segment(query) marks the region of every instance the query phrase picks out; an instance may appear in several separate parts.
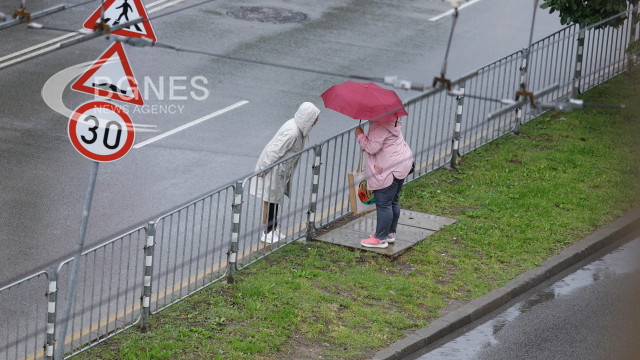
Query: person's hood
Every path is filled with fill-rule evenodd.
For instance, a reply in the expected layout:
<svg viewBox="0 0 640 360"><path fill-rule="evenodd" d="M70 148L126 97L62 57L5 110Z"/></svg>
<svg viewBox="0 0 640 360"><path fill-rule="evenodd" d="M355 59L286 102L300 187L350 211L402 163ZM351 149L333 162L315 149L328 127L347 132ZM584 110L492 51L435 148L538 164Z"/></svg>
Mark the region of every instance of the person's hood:
<svg viewBox="0 0 640 360"><path fill-rule="evenodd" d="M301 131L305 137L309 134L315 120L319 116L320 111L315 105L309 102L303 102L300 106L294 116L295 122L298 127Z"/></svg>
<svg viewBox="0 0 640 360"><path fill-rule="evenodd" d="M384 122L380 121L377 122L379 126L381 126L385 128L394 135L397 136L401 136L402 132L402 127L401 129L402 122L399 120L395 120L391 121L388 121Z"/></svg>

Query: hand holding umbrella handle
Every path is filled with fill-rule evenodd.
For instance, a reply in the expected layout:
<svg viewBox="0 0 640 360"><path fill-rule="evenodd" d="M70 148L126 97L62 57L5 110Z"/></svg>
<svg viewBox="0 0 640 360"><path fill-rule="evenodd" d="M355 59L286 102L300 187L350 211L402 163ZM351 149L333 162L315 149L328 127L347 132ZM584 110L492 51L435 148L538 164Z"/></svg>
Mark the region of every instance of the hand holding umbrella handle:
<svg viewBox="0 0 640 360"><path fill-rule="evenodd" d="M355 136L358 137L359 135L364 133L363 129L360 126L355 129Z"/></svg>

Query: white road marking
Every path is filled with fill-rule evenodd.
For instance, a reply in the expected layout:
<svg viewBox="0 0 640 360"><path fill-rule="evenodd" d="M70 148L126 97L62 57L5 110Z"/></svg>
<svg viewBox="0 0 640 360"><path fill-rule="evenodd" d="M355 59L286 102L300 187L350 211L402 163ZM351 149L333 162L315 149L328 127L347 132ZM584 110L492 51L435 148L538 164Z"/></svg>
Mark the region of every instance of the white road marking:
<svg viewBox="0 0 640 360"><path fill-rule="evenodd" d="M155 6L167 1L169 0L159 0L157 1L156 1L145 6L146 9L148 9Z"/></svg>
<svg viewBox="0 0 640 360"><path fill-rule="evenodd" d="M182 2L185 0L175 0L171 2L158 7L148 11L149 14L156 12L177 4Z"/></svg>
<svg viewBox="0 0 640 360"><path fill-rule="evenodd" d="M436 21L438 20L454 13L454 9L452 9L447 11L429 19L429 21ZM471 0L459 6L458 10L460 10L481 0Z"/></svg>
<svg viewBox="0 0 640 360"><path fill-rule="evenodd" d="M69 33L35 45L25 49L0 57L0 69L8 66L14 63L31 58L48 51L57 48L57 44L53 46L42 49L16 59L2 63L3 61L14 58L18 56L41 48L50 44L55 43L73 36L80 35L76 32L72 33ZM164 9L182 2L185 0L175 0L147 11L150 14ZM161 4L170 0L160 0L150 4L146 7L147 9ZM83 28L76 31L81 31L86 30Z"/></svg>
<svg viewBox="0 0 640 360"><path fill-rule="evenodd" d="M138 124L134 123L134 129L136 133L147 132L156 132L160 131L154 128L157 128L157 125L149 124Z"/></svg>
<svg viewBox="0 0 640 360"><path fill-rule="evenodd" d="M50 44L67 38L78 34L74 33L69 33L64 35L44 42L28 48L21 50L5 56L1 57L0 58L0 62L20 55L39 48Z"/></svg>
<svg viewBox="0 0 640 360"><path fill-rule="evenodd" d="M234 104L188 123L179 127L147 140L137 144L132 147L137 149L169 136L205 121L237 108L250 102L249 101L243 100Z"/></svg>
<svg viewBox="0 0 640 360"><path fill-rule="evenodd" d="M0 69L4 67L6 67L14 63L34 57L39 55L40 54L45 53L51 50L58 48L59 46L60 45L56 44L36 51L24 56L20 57L14 59L1 64L0 65Z"/></svg>

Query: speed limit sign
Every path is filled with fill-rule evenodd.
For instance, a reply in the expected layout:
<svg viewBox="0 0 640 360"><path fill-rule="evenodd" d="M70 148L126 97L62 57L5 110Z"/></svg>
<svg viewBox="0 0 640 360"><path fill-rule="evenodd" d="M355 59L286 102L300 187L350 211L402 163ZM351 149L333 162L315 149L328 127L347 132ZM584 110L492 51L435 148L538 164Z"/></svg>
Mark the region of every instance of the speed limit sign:
<svg viewBox="0 0 640 360"><path fill-rule="evenodd" d="M68 129L68 134L71 142L78 152L92 160L102 162L114 161L125 155L132 147L135 135L133 123L127 114L119 107L111 103L103 101L91 101L81 105L75 110L70 119Z"/></svg>

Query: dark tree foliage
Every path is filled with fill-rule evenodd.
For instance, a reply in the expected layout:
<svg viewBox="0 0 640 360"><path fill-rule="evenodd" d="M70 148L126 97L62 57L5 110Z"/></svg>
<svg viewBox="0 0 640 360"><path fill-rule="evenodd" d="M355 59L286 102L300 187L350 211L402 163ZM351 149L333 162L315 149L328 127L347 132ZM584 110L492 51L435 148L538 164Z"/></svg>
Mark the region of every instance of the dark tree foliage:
<svg viewBox="0 0 640 360"><path fill-rule="evenodd" d="M545 9L549 9L549 12L559 11L562 25L574 23L589 26L600 22L627 10L628 0L542 0L541 8ZM610 27L619 27L627 17L623 15L597 26L596 28Z"/></svg>

